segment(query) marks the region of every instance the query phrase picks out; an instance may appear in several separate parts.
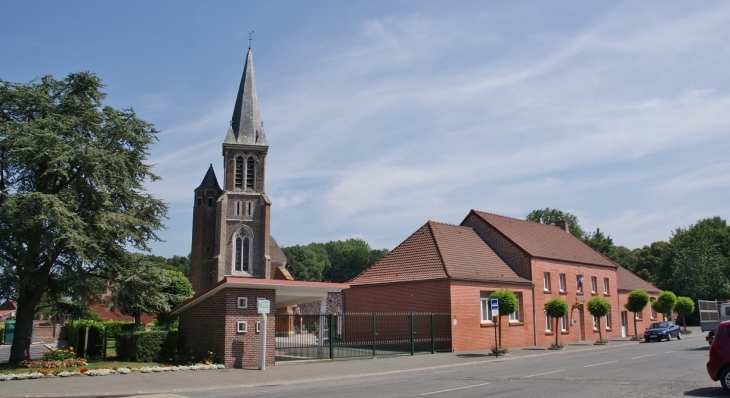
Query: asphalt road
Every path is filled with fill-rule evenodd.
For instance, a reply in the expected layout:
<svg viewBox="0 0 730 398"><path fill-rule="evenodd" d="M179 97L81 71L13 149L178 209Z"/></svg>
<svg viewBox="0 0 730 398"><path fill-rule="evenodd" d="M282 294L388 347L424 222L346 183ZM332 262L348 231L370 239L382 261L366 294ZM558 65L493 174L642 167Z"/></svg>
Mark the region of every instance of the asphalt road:
<svg viewBox="0 0 730 398"><path fill-rule="evenodd" d="M191 397L273 397L286 396L309 397L484 397L530 397L537 396L560 397L668 397L684 396L703 397L726 396L719 384L710 380L705 369L708 353L707 344L700 338L686 338L680 341L628 344L578 352L548 353L502 360L477 361L465 366L447 366L408 372L384 372L384 374L287 384L181 393L175 394Z"/></svg>

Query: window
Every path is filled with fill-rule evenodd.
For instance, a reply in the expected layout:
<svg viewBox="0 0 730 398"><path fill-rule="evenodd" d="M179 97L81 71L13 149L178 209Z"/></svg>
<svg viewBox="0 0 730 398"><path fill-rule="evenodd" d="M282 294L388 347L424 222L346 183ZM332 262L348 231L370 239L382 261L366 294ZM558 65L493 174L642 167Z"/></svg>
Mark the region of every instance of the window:
<svg viewBox="0 0 730 398"><path fill-rule="evenodd" d="M652 305L656 298L650 298L649 309L650 307L650 317L653 318L657 318L657 316L656 312L651 305Z"/></svg>
<svg viewBox="0 0 730 398"><path fill-rule="evenodd" d="M576 292L582 293L583 291L583 278L584 278L583 274L578 274L576 277Z"/></svg>
<svg viewBox="0 0 730 398"><path fill-rule="evenodd" d="M246 205L246 215L248 216L252 216L253 207L253 203L249 201Z"/></svg>
<svg viewBox="0 0 730 398"><path fill-rule="evenodd" d="M212 207L213 202L213 198L209 197L208 199L207 197L207 203L208 207Z"/></svg>
<svg viewBox="0 0 730 398"><path fill-rule="evenodd" d="M567 318L568 317L564 316L562 317L561 318L561 329L562 331L566 331L568 330L567 323Z"/></svg>
<svg viewBox="0 0 730 398"><path fill-rule="evenodd" d="M250 267L250 254L251 238L248 234L245 229L241 229L239 233L235 236L234 271L246 271L250 272L249 265Z"/></svg>
<svg viewBox="0 0 730 398"><path fill-rule="evenodd" d="M516 293L517 301L517 308L514 312L509 314L509 322L520 322L520 312L519 307L520 309L520 295Z"/></svg>
<svg viewBox="0 0 730 398"><path fill-rule="evenodd" d="M552 330L552 318L548 315L546 313L545 320L545 328L546 332L551 332Z"/></svg>
<svg viewBox="0 0 730 398"><path fill-rule="evenodd" d="M609 294L609 280L608 278L604 278L604 294Z"/></svg>
<svg viewBox="0 0 730 398"><path fill-rule="evenodd" d="M203 198L199 197L197 199L197 205L199 208L202 204L202 199Z"/></svg>
<svg viewBox="0 0 730 398"><path fill-rule="evenodd" d="M639 320L642 319L642 312L636 312L635 315L635 319Z"/></svg>
<svg viewBox="0 0 730 398"><path fill-rule="evenodd" d="M480 292L481 302L481 322L492 322L492 320L489 295L490 296L492 292L486 292L482 291L484 292Z"/></svg>
<svg viewBox="0 0 730 398"><path fill-rule="evenodd" d="M561 292L565 292L565 288L566 284L565 274L559 274L559 289Z"/></svg>
<svg viewBox="0 0 730 398"><path fill-rule="evenodd" d="M240 216L241 214L241 203L240 201L236 201L235 204L235 214L236 216Z"/></svg>
<svg viewBox="0 0 730 398"><path fill-rule="evenodd" d="M611 315L610 313L606 315L605 320L606 325L606 329L609 330L611 329Z"/></svg>
<svg viewBox="0 0 730 398"><path fill-rule="evenodd" d="M260 333L261 329L261 322L259 321L256 322L255 331L256 333Z"/></svg>
<svg viewBox="0 0 730 398"><path fill-rule="evenodd" d="M238 308L247 308L247 305L248 301L247 297L238 297Z"/></svg>
<svg viewBox="0 0 730 398"><path fill-rule="evenodd" d="M545 291L550 291L550 273L548 272L544 272L543 277L544 292Z"/></svg>
<svg viewBox="0 0 730 398"><path fill-rule="evenodd" d="M239 156L237 156L235 160L235 188L243 188L243 168L244 166L243 157Z"/></svg>
<svg viewBox="0 0 730 398"><path fill-rule="evenodd" d="M598 330L599 329L598 318L597 319L594 315L593 320L593 328L594 330Z"/></svg>
<svg viewBox="0 0 730 398"><path fill-rule="evenodd" d="M246 333L247 331L247 321L237 321L237 329L236 327L237 333Z"/></svg>
<svg viewBox="0 0 730 398"><path fill-rule="evenodd" d="M597 278L595 277L591 277L591 291L592 293L596 293L597 289Z"/></svg>
<svg viewBox="0 0 730 398"><path fill-rule="evenodd" d="M246 189L254 189L254 182L255 166L255 162L254 158L251 156L247 158L246 177Z"/></svg>

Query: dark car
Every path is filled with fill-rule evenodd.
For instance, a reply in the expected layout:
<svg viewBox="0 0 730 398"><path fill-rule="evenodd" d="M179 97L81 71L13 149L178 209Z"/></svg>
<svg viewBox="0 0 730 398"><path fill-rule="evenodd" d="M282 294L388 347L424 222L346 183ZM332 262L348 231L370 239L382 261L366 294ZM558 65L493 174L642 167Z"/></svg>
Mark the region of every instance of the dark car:
<svg viewBox="0 0 730 398"><path fill-rule="evenodd" d="M710 347L709 355L709 359L706 365L708 373L713 381L720 381L723 388L726 392L730 393L730 321L726 321L719 324L715 338Z"/></svg>
<svg viewBox="0 0 730 398"><path fill-rule="evenodd" d="M673 322L669 321L663 321L661 322L654 322L648 327L644 333L644 340L647 342L654 340L660 341L666 339L668 342L673 336L681 340L680 327Z"/></svg>

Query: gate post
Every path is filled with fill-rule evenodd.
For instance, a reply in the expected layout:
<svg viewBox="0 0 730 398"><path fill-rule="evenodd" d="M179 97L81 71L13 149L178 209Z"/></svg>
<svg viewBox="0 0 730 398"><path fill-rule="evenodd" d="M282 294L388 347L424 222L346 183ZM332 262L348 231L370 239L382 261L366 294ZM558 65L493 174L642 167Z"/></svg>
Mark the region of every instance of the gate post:
<svg viewBox="0 0 730 398"><path fill-rule="evenodd" d="M333 321L334 317L333 314L329 314L328 325L329 334L328 332L329 342L329 356L332 361L334 357L333 348Z"/></svg>
<svg viewBox="0 0 730 398"><path fill-rule="evenodd" d="M434 313L430 314L430 319L431 339L431 353L435 355L435 332L434 317Z"/></svg>
<svg viewBox="0 0 730 398"><path fill-rule="evenodd" d="M372 314L372 337L373 341L372 356L375 357L376 355L376 314L374 311Z"/></svg>
<svg viewBox="0 0 730 398"><path fill-rule="evenodd" d="M414 319L414 315L412 312L410 315L410 351L411 355L414 355L415 351L415 341Z"/></svg>

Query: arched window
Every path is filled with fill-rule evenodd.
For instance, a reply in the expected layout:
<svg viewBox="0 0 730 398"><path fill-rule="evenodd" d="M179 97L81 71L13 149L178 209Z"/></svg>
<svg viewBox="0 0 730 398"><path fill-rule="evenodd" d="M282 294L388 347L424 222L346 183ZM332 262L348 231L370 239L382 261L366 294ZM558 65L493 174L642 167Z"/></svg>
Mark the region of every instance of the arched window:
<svg viewBox="0 0 730 398"><path fill-rule="evenodd" d="M245 229L241 229L241 231L237 233L235 240L235 246L234 271L245 271L250 272L250 259L251 237Z"/></svg>
<svg viewBox="0 0 730 398"><path fill-rule="evenodd" d="M254 189L254 180L255 166L255 162L254 158L251 156L247 158L246 183L246 188L249 189Z"/></svg>
<svg viewBox="0 0 730 398"><path fill-rule="evenodd" d="M235 188L243 188L243 184L244 164L243 157L239 156L237 156L235 160Z"/></svg>

